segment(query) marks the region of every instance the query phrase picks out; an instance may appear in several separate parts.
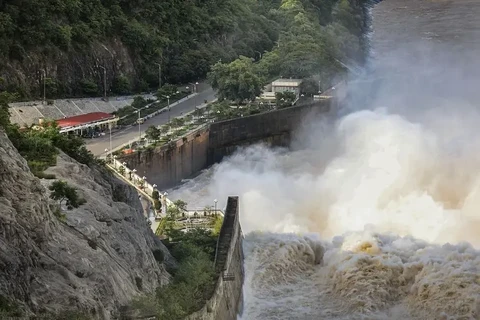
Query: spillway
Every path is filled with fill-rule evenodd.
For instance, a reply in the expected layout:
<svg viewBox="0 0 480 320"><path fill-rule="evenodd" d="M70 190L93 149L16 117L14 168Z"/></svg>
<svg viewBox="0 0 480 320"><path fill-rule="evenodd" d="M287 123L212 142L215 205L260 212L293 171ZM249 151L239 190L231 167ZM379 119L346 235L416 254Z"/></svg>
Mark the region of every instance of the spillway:
<svg viewBox="0 0 480 320"><path fill-rule="evenodd" d="M319 119L299 132L290 150L265 148L262 144L245 148L168 194L198 206L213 205L213 199L219 199L219 208L228 195L240 196L241 222L245 237L244 247L245 259L244 308L240 320L387 319L480 319L480 132L477 127L480 120L480 18L480 2L469 0L386 0L373 7L372 51L367 77L383 79L374 87L354 86L348 104L337 119Z"/></svg>

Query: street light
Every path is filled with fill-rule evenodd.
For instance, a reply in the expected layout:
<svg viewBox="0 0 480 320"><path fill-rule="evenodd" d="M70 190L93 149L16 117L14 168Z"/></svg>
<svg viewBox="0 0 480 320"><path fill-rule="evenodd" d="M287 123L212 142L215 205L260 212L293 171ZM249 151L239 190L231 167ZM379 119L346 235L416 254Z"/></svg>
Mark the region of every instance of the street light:
<svg viewBox="0 0 480 320"><path fill-rule="evenodd" d="M109 140L110 150L112 153L112 123L108 123L109 129Z"/></svg>
<svg viewBox="0 0 480 320"><path fill-rule="evenodd" d="M192 93L196 93L197 91L197 85L200 83L196 82L194 83L188 83L192 85L193 85L193 89ZM186 87L187 89L190 87Z"/></svg>
<svg viewBox="0 0 480 320"><path fill-rule="evenodd" d="M103 72L104 88L104 101L107 101L106 84L106 68L102 66L99 66L99 68L102 68L104 72Z"/></svg>
<svg viewBox="0 0 480 320"><path fill-rule="evenodd" d="M215 211L214 212L216 218L217 215L217 204L218 200L216 199L214 199L214 205Z"/></svg>
<svg viewBox="0 0 480 320"><path fill-rule="evenodd" d="M46 71L45 69L41 70L43 71L43 103L45 106L46 102Z"/></svg>
<svg viewBox="0 0 480 320"><path fill-rule="evenodd" d="M168 114L168 122L170 122L170 95L162 95L163 97L167 98L167 102ZM180 91L176 91L175 94L178 94L179 92Z"/></svg>
<svg viewBox="0 0 480 320"><path fill-rule="evenodd" d="M141 139L141 120L140 122L141 116L141 110L140 108L136 108L132 106L130 106L134 109L135 109L138 114L137 122L138 124L139 139L139 143ZM148 109L149 106L145 106L145 109Z"/></svg>

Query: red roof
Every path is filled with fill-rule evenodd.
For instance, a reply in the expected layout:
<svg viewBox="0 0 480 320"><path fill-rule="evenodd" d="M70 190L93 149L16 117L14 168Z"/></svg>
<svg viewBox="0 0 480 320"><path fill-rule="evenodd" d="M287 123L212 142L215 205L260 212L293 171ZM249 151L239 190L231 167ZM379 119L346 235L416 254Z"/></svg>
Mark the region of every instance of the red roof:
<svg viewBox="0 0 480 320"><path fill-rule="evenodd" d="M115 117L114 116L108 113L100 112L92 112L94 113L89 113L87 114L70 117L62 119L56 120L58 126L62 128L67 127L76 126L84 124L92 123L108 119Z"/></svg>

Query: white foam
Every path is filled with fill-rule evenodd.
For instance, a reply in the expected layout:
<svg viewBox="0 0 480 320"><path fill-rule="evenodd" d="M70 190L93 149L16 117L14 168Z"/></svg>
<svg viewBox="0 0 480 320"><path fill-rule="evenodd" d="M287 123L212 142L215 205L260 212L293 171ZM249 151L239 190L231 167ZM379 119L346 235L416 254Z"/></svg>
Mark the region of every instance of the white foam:
<svg viewBox="0 0 480 320"><path fill-rule="evenodd" d="M215 198L222 200L233 194L240 196L241 222L245 235L246 276L244 288L245 306L243 320L270 319L480 319L480 252L473 249L480 247L479 190L480 161L471 161L477 158L479 148L470 142L480 140L480 134L463 127L463 134L469 133L469 143L455 143L442 131L456 132L455 139L462 135L454 116L442 121L439 127L437 119L424 117L420 123L383 110L353 112L332 125L324 138L308 142L314 149L291 152L268 149L260 145L242 150L210 171L211 179L202 192L205 203ZM182 189L177 196L182 197Z"/></svg>

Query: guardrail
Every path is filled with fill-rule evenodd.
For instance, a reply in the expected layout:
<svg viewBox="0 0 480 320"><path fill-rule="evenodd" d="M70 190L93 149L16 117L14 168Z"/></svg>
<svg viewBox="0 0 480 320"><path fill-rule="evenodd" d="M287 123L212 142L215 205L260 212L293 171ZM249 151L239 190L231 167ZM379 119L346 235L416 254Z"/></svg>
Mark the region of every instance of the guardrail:
<svg viewBox="0 0 480 320"><path fill-rule="evenodd" d="M146 137L145 133L142 133L141 135L127 142L115 147L99 156L100 158L104 159L111 156L111 154L124 148ZM181 99L171 104L170 105L170 109L183 102L197 95L199 93L193 93L188 96ZM159 110L158 110L144 118L145 119L149 119L155 116L168 110L168 106ZM201 108L203 106L201 106L197 108ZM192 112L196 111L194 110L190 112Z"/></svg>
<svg viewBox="0 0 480 320"><path fill-rule="evenodd" d="M139 192L151 202L151 205L155 213L155 218L159 218L159 214L165 216L166 214L166 208L173 203L171 200L166 197L167 193L166 192L162 192L157 189L155 184L151 184L147 181L147 177L138 175L135 169L128 168L126 162L121 162L113 158L106 164L115 172L125 181L136 188ZM154 209L154 200L152 196L154 191L158 191L160 199L159 200L162 204L162 209L160 213Z"/></svg>

